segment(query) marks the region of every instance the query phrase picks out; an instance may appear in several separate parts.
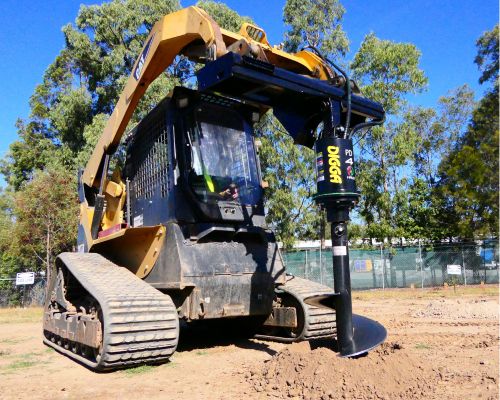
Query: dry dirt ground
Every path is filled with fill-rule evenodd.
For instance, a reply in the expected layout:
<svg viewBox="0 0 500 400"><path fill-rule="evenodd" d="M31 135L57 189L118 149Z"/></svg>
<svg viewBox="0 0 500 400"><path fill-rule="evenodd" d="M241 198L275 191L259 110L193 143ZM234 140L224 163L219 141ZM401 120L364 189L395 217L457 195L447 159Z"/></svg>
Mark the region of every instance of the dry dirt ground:
<svg viewBox="0 0 500 400"><path fill-rule="evenodd" d="M240 338L229 338L202 328L183 331L178 351L169 363L159 366L146 366L112 373L96 374L43 345L41 337L41 309L23 309L0 310L0 399L255 399L499 399L499 359L498 288L493 286L462 289L406 290L392 290L354 293L354 312L379 320L389 330L386 343L366 356L356 359L340 359L330 348L330 342L287 345Z"/></svg>

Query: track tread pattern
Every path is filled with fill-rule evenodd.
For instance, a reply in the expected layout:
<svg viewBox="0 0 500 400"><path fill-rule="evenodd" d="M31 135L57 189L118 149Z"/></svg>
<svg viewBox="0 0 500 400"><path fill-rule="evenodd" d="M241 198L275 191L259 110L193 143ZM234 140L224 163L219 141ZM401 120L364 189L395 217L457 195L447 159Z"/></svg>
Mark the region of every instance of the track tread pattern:
<svg viewBox="0 0 500 400"><path fill-rule="evenodd" d="M179 324L177 311L170 297L153 288L126 269L118 266L97 253L63 253L59 257L69 271L96 300L100 304L103 315L103 346L100 358L94 362L85 363L95 370L104 370L124 368L144 363L158 363L166 361L176 350L179 334ZM58 345L48 343L53 347Z"/></svg>
<svg viewBox="0 0 500 400"><path fill-rule="evenodd" d="M288 276L285 285L279 287L279 289L295 297L303 307L305 315L305 324L303 332L297 337L297 341L302 340L310 340L319 338L336 337L336 317L335 310L328 308L317 307L304 303L304 299L312 296L328 294L332 294L333 290L326 286L304 279L293 276Z"/></svg>

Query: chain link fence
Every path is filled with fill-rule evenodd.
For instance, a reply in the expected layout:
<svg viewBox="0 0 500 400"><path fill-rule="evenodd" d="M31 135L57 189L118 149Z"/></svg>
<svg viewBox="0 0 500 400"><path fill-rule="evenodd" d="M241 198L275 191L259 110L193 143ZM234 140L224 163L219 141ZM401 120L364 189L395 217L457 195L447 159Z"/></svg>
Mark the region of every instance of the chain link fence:
<svg viewBox="0 0 500 400"><path fill-rule="evenodd" d="M484 245L468 244L428 247L394 247L390 249L376 249L370 250L350 249L349 253L350 261L351 285L354 290L359 289L419 287L430 287L441 286L445 283L460 284L499 283L499 251L497 242ZM311 249L283 253L288 273L333 287L332 254L330 250ZM37 276L33 285L16 285L16 277L0 278L0 307L43 305L45 297L45 277ZM451 275L447 273L448 265L460 265L461 275Z"/></svg>
<svg viewBox="0 0 500 400"><path fill-rule="evenodd" d="M0 307L5 307L9 306L11 307L20 306L22 307L37 306L43 305L45 300L45 294L46 280L42 277L37 277L33 284L23 285L16 285L16 278L0 278Z"/></svg>
<svg viewBox="0 0 500 400"><path fill-rule="evenodd" d="M446 283L450 285L459 284L499 283L499 260L497 243L482 245L466 244L428 247L424 246L383 248L370 250L350 249L349 253L350 263L351 283L352 289L396 288L413 287L430 287L441 286ZM333 288L332 254L330 250L311 249L283 253L288 273L318 282ZM448 265L460 265L461 275L448 275Z"/></svg>

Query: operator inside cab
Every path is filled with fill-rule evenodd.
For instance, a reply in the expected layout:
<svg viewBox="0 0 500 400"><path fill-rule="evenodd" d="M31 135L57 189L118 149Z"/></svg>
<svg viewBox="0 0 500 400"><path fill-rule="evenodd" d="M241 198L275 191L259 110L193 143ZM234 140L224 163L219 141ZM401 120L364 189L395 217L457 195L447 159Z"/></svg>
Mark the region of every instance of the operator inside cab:
<svg viewBox="0 0 500 400"><path fill-rule="evenodd" d="M189 176L189 183L196 196L202 201L209 203L215 203L219 201L229 201L238 202L243 205L256 205L262 197L262 191L252 135L252 128L237 111L228 108L215 106L211 104L204 104L194 110L194 118L188 131L188 138L191 149L191 170Z"/></svg>

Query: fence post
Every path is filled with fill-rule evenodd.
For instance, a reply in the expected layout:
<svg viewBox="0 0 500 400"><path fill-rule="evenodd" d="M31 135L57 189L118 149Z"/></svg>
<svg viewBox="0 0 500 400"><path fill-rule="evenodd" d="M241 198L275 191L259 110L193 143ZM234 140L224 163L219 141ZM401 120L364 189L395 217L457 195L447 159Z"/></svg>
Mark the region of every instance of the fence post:
<svg viewBox="0 0 500 400"><path fill-rule="evenodd" d="M421 243L420 239L418 239L419 251L420 266L421 272L421 287L422 291L424 287L424 275L423 262L421 248Z"/></svg>
<svg viewBox="0 0 500 400"><path fill-rule="evenodd" d="M486 264L485 257L486 259L486 249L484 241L483 241L482 245L483 251L483 260L484 278L484 282L486 285L487 281Z"/></svg>
<svg viewBox="0 0 500 400"><path fill-rule="evenodd" d="M461 248L462 262L464 274L464 286L467 286L466 270L466 266L465 262L463 246Z"/></svg>
<svg viewBox="0 0 500 400"><path fill-rule="evenodd" d="M305 250L305 267L304 265L305 270L304 271L305 279L308 279L308 250Z"/></svg>
<svg viewBox="0 0 500 400"><path fill-rule="evenodd" d="M382 289L385 290L385 261L383 253L383 245L381 242L380 247L381 260L382 268Z"/></svg>
<svg viewBox="0 0 500 400"><path fill-rule="evenodd" d="M323 284L323 273L322 256L322 244L320 240L319 256L319 260L320 276L320 283Z"/></svg>

